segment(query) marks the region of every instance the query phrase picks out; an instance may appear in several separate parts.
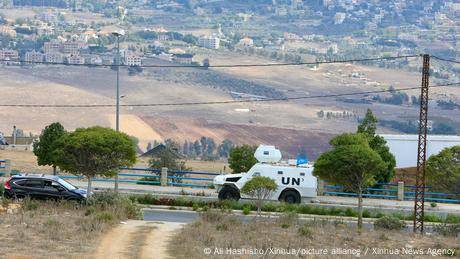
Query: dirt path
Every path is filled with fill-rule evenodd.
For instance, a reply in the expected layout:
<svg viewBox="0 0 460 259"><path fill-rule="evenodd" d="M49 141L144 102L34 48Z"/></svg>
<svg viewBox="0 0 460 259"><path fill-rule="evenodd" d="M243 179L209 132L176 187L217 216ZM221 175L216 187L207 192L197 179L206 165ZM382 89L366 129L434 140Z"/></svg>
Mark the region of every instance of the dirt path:
<svg viewBox="0 0 460 259"><path fill-rule="evenodd" d="M136 221L132 220L118 226L105 235L101 240L99 245L94 254L94 258L109 258L113 259L124 258L132 258L153 259L172 258L167 253L167 245L172 234L183 225L179 223L159 222Z"/></svg>

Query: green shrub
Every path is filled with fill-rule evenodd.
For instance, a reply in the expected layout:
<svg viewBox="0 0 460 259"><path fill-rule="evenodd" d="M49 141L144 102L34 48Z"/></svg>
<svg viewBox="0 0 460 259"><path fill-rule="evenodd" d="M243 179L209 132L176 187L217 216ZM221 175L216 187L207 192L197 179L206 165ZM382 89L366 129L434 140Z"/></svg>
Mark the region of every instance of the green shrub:
<svg viewBox="0 0 460 259"><path fill-rule="evenodd" d="M143 177L139 179L136 182L136 184L147 185L160 185L159 178L147 177Z"/></svg>
<svg viewBox="0 0 460 259"><path fill-rule="evenodd" d="M135 201L141 204L151 205L155 204L158 200L159 199L151 194L144 194L142 195L133 195L129 198L132 200L136 200Z"/></svg>
<svg viewBox="0 0 460 259"><path fill-rule="evenodd" d="M4 192L4 182L0 182L0 196L3 196Z"/></svg>
<svg viewBox="0 0 460 259"><path fill-rule="evenodd" d="M447 216L446 216L444 221L447 223L453 223L460 224L460 217L459 215L447 214Z"/></svg>
<svg viewBox="0 0 460 259"><path fill-rule="evenodd" d="M298 213L305 214L310 214L311 212L311 207L313 206L303 204L301 205L299 205L298 210L297 208Z"/></svg>
<svg viewBox="0 0 460 259"><path fill-rule="evenodd" d="M92 205L96 205L100 206L104 208L112 206L116 204L120 198L119 194L113 191L105 191L101 192L98 192L92 195L88 200L88 204Z"/></svg>
<svg viewBox="0 0 460 259"><path fill-rule="evenodd" d="M115 217L116 216L112 215L114 214L107 211L102 211L95 214L95 218L99 221L104 222L110 222L114 221Z"/></svg>
<svg viewBox="0 0 460 259"><path fill-rule="evenodd" d="M251 211L251 206L249 204L245 204L243 207L243 214L245 215L249 215ZM247 206L248 205L250 206Z"/></svg>
<svg viewBox="0 0 460 259"><path fill-rule="evenodd" d="M363 210L363 215L362 213L364 219L365 218L370 218L371 216L371 215L370 211L366 210Z"/></svg>
<svg viewBox="0 0 460 259"><path fill-rule="evenodd" d="M95 211L110 211L110 213L113 213L113 219L138 219L142 218L142 213L139 207L133 202L131 198L119 194L112 191L105 191L96 193L89 199L87 203L88 205L86 213L90 214L94 214Z"/></svg>
<svg viewBox="0 0 460 259"><path fill-rule="evenodd" d="M263 205L262 210L268 212L275 212L279 210L277 209L281 206L278 204L276 204L272 202L268 202Z"/></svg>
<svg viewBox="0 0 460 259"><path fill-rule="evenodd" d="M433 202L432 203L431 201L430 206L433 208L437 207L437 203Z"/></svg>
<svg viewBox="0 0 460 259"><path fill-rule="evenodd" d="M357 212L350 208L347 208L345 211L345 216L352 217L357 217Z"/></svg>
<svg viewBox="0 0 460 259"><path fill-rule="evenodd" d="M299 235L309 238L313 237L312 236L312 230L311 230L309 225L308 224L304 224L300 226L298 230Z"/></svg>
<svg viewBox="0 0 460 259"><path fill-rule="evenodd" d="M375 218L381 218L385 216L385 214L381 212L377 212L375 215Z"/></svg>
<svg viewBox="0 0 460 259"><path fill-rule="evenodd" d="M340 208L333 207L329 208L328 216L329 215L337 216L341 214L343 210Z"/></svg>
<svg viewBox="0 0 460 259"><path fill-rule="evenodd" d="M424 220L428 222L442 222L442 221L437 215L433 214L425 214L424 216ZM408 218L411 219L412 219L412 215L411 217Z"/></svg>
<svg viewBox="0 0 460 259"><path fill-rule="evenodd" d="M441 223L443 224L438 224L434 226L433 227L433 231L439 234L444 236L457 237L460 233L460 224L455 224Z"/></svg>
<svg viewBox="0 0 460 259"><path fill-rule="evenodd" d="M374 224L374 228L379 229L398 230L400 230L404 228L405 226L404 222L402 221L398 218L390 216L383 216L375 221Z"/></svg>

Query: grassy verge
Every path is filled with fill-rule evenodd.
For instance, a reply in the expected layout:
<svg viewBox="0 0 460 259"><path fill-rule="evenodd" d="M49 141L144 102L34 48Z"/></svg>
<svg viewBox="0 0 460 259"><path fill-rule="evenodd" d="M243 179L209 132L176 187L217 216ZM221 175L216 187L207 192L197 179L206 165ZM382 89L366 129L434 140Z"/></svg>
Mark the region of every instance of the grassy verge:
<svg viewBox="0 0 460 259"><path fill-rule="evenodd" d="M210 202L204 201L199 201L183 198L169 198L159 197L149 194L145 194L143 195L130 195L129 197L131 200L140 204L151 205L180 206L190 207L196 209L202 209L213 208L220 209L241 210L245 212L252 211L256 211L256 207L252 204L233 201L214 201ZM331 207L329 208L312 204L292 204L267 202L263 206L262 211L269 212L294 212L300 214L322 215L333 216L338 216L357 217L358 213L356 209L348 208ZM363 218L380 218L386 215L390 215L401 220L413 220L412 215L408 215L401 213L385 213L379 210L367 210L365 209L363 213ZM449 214L445 217L440 217L433 214L425 214L425 221L431 222L455 223L460 224L460 216Z"/></svg>
<svg viewBox="0 0 460 259"><path fill-rule="evenodd" d="M236 217L219 211L208 211L203 213L198 221L186 226L172 238L173 242L169 244L169 251L177 258L232 258L238 255L242 258L254 257L259 258L284 258L290 257L313 258L317 257L326 258L348 258L364 256L365 250L369 248L367 256L371 255L373 248L404 251L418 251L423 248L424 253L435 253L434 255L447 255L458 254L460 247L460 238L439 236L422 236L408 232L393 230L365 230L360 232L354 227L349 227L339 222L316 221L302 222L296 213L286 213L275 221L268 221L260 219L255 221L243 222ZM388 254L383 253L370 256L376 258L388 258ZM299 256L291 255L288 251L299 251ZM327 255L321 254L327 249ZM435 249L452 249L450 250L433 250ZM211 249L206 252L205 248Z"/></svg>
<svg viewBox="0 0 460 259"><path fill-rule="evenodd" d="M41 201L25 199L20 203L20 207L15 213L3 213L0 217L0 241L0 258L16 255L34 258L63 258L70 254L77 257L86 255L92 251L97 244L97 238L122 220L141 218L140 208L127 198L108 192L95 194L93 199L87 204L64 201ZM3 200L4 206L9 201Z"/></svg>

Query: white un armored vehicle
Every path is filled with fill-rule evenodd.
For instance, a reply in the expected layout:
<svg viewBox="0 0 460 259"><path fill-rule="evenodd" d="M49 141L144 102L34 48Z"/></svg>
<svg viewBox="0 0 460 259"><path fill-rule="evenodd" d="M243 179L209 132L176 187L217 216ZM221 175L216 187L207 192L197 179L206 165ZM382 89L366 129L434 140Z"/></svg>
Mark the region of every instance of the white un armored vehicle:
<svg viewBox="0 0 460 259"><path fill-rule="evenodd" d="M216 188L220 200L229 199L238 200L245 197L240 195L240 190L248 180L255 176L264 176L273 179L279 187L270 199L282 201L289 203L300 203L302 198L313 198L317 196L317 179L312 175L313 167L311 164L307 164L297 165L297 163L281 162L281 152L273 146L260 145L257 149L254 155L258 162L247 173L220 175L214 178L213 183Z"/></svg>

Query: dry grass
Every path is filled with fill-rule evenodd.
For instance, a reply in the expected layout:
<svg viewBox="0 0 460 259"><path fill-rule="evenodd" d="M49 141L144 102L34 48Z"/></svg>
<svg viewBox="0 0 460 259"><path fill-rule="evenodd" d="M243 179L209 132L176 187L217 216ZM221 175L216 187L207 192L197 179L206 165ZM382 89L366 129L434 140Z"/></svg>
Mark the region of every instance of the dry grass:
<svg viewBox="0 0 460 259"><path fill-rule="evenodd" d="M59 201L61 202L28 200L23 200L21 208L12 214L8 214L4 213L0 215L0 226L2 230L0 234L0 258L8 258L12 256L21 256L27 258L68 258L70 254L72 258L83 258L92 252L97 244L99 237L117 223L128 218L136 217L136 212L128 203L122 202L109 205L109 203L104 204L100 203L92 205L83 205L71 202Z"/></svg>
<svg viewBox="0 0 460 259"><path fill-rule="evenodd" d="M330 253L324 258L340 258L345 256L330 255L331 251L338 248L359 250L363 256L365 249L369 248L371 253L373 247L391 249L400 248L398 249L456 248L458 254L460 247L460 238L450 238L439 236L420 236L412 233L399 231L386 231L366 230L360 234L355 228L351 228L342 224L322 221L299 222L295 215L287 215L275 221L265 221L265 220L242 222L233 216L224 215L219 212L208 212L198 221L183 228L172 240L169 247L170 254L178 258L204 258L204 248L212 248L211 258L247 258L251 256L218 255L214 254L214 248L221 248L248 249L254 248L266 250L271 248L290 249L308 248L327 249ZM283 257L268 254L263 258L281 258ZM391 257L387 255L373 256L378 258Z"/></svg>

